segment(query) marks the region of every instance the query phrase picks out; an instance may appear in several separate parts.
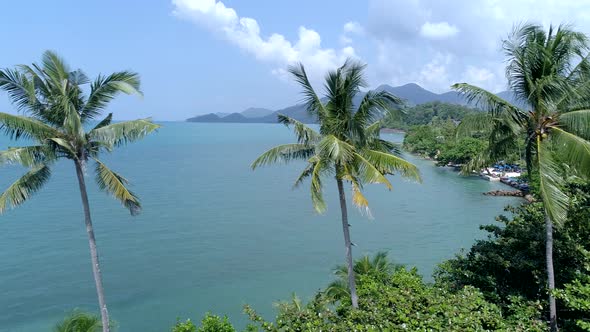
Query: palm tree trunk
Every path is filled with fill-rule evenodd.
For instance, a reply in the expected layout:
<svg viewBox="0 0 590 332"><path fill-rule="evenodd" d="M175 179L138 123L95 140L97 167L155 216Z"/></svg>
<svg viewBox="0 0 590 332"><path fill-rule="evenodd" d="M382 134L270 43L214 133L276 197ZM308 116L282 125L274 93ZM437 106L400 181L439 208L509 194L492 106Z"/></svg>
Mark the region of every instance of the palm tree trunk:
<svg viewBox="0 0 590 332"><path fill-rule="evenodd" d="M552 332L558 331L557 323L556 302L555 298L552 293L555 288L555 279L553 263L553 225L550 216L545 212L546 238L546 255L547 275L548 281L549 299L550 321L550 327Z"/></svg>
<svg viewBox="0 0 590 332"><path fill-rule="evenodd" d="M75 161L76 170L77 174L84 211L86 229L88 236L93 271L96 287L101 315L103 332L110 332L109 321L109 316L107 306L105 300L102 280L96 243L92 223L88 198L85 182L83 168L80 161Z"/></svg>
<svg viewBox="0 0 590 332"><path fill-rule="evenodd" d="M338 177L336 178L337 182L340 202L342 217L342 225L343 229L346 252L346 256L348 272L348 281L352 303L352 307L357 310L358 306L358 298L356 290L355 277L353 267L352 250L352 246L350 238L347 210L345 195L342 180Z"/></svg>

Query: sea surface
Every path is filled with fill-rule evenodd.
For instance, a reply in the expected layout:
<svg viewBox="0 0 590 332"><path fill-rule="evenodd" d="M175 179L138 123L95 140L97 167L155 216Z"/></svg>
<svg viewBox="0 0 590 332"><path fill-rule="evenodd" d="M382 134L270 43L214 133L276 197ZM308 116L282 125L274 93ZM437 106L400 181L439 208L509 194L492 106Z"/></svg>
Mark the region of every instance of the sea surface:
<svg viewBox="0 0 590 332"><path fill-rule="evenodd" d="M344 262L344 249L335 181L325 178L328 213L317 216L311 205L308 183L295 190L291 187L303 163L268 167L253 171L248 166L261 153L275 145L295 141L292 133L285 126L270 124L222 124L165 123L155 135L103 157L103 162L132 181L132 188L142 199L144 211L134 218L116 201L96 188L92 165L88 165L87 180L107 299L112 317L122 331L162 332L170 330L177 318L199 320L205 312L227 314L236 325L244 326L247 320L241 312L243 304L250 304L269 319L274 315L273 302L290 297L293 292L306 300L333 279L332 268ZM50 182L27 203L0 216L0 331L21 332L50 331L53 325L74 308L97 311L97 304L80 198L73 163L64 161L56 165ZM351 206L350 211L355 257L385 249L395 262L416 266L428 281L436 265L486 235L478 229L480 224L492 223L506 205L520 203L516 198L482 196L483 192L504 186L475 178L465 178L445 168L434 167L432 162L407 155L422 171L423 184L413 183L396 176L392 177L393 189L390 193L384 186L368 185L366 191L374 219L368 219ZM16 166L0 167L0 191L4 189L24 171ZM0 149L17 144L0 136ZM384 138L398 142L403 138L398 134L386 134Z"/></svg>

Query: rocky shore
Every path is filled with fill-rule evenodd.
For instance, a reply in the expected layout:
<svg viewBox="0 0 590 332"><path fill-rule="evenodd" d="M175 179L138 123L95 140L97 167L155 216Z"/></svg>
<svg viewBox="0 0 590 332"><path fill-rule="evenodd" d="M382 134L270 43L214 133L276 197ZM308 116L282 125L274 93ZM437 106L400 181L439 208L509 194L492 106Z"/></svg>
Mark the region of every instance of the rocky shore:
<svg viewBox="0 0 590 332"><path fill-rule="evenodd" d="M490 196L504 196L521 197L525 199L530 202L534 202L534 198L529 194L526 194L519 190L493 190L495 191L491 191L483 193L483 195Z"/></svg>

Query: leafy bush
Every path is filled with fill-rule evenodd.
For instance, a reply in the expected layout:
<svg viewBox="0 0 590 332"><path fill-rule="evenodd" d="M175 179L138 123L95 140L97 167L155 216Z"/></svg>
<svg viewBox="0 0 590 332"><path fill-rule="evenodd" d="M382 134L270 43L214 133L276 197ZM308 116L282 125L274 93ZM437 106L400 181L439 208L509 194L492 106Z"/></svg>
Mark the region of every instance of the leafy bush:
<svg viewBox="0 0 590 332"><path fill-rule="evenodd" d="M545 304L547 300L545 250L545 228L543 216L543 207L541 203L535 203L506 209L513 214L512 218L502 216L497 219L504 225L497 224L480 227L490 234L487 239L477 241L469 251L441 264L435 274L437 284L457 290L467 286L472 286L481 290L487 300L500 306L505 314L509 313L511 302L514 296L533 303ZM562 225L556 226L554 233L554 261L557 288L567 288L565 292L558 302L560 325L571 328L573 321L590 319L590 312L577 305L571 305L573 299L582 295L584 283L590 280L583 277L590 262L590 196L590 183L569 183L567 190L571 198L567 221Z"/></svg>
<svg viewBox="0 0 590 332"><path fill-rule="evenodd" d="M176 325L173 327L172 332L237 332L226 316L222 317L208 313L207 313L201 322L201 326L197 328L197 326L189 319L183 322L177 321Z"/></svg>
<svg viewBox="0 0 590 332"><path fill-rule="evenodd" d="M470 286L454 291L445 288L424 283L417 270L395 267L389 274L376 269L367 269L368 273L358 275L357 289L359 297L359 310L352 310L349 297L343 297L335 307L330 304L334 299L321 292L305 306L295 296L290 302L283 302L278 305L278 314L274 322L269 322L263 319L250 307L246 307L245 311L252 321L256 322L264 331L271 332L304 331L332 331L336 332L361 331L516 331L544 331L546 325L537 319L539 312L533 305L524 301L513 303L514 315L506 318L498 306L487 301L481 292Z"/></svg>

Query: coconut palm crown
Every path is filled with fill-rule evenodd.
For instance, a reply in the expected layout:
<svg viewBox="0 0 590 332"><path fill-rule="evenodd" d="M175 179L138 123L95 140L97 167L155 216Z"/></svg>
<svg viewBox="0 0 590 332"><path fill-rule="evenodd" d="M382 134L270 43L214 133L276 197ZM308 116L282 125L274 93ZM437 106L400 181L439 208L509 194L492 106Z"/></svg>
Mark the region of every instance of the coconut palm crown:
<svg viewBox="0 0 590 332"><path fill-rule="evenodd" d="M401 100L385 91L376 92L368 91L357 105L353 102L355 96L367 85L363 76L365 65L349 60L339 68L328 73L325 78L325 98L321 99L314 90L302 64L290 67L289 71L303 90L304 100L308 112L318 120L319 132L298 121L283 115L279 115L278 122L293 127L297 139L296 143L281 145L268 150L255 160L252 165L253 170L263 165L302 159L307 164L293 185L298 186L308 177L311 181L311 200L316 211L321 213L327 210L323 195L323 177L334 176L338 187L346 252L349 281L353 307L358 307L352 262L352 253L347 210L343 182L350 183L352 191L352 203L369 214L368 202L362 192L364 184L379 183L392 190L392 185L386 175L397 173L415 180L420 180L418 169L412 164L395 154L396 146L390 142L380 139L379 133L384 112L396 111L395 106L402 104Z"/></svg>

